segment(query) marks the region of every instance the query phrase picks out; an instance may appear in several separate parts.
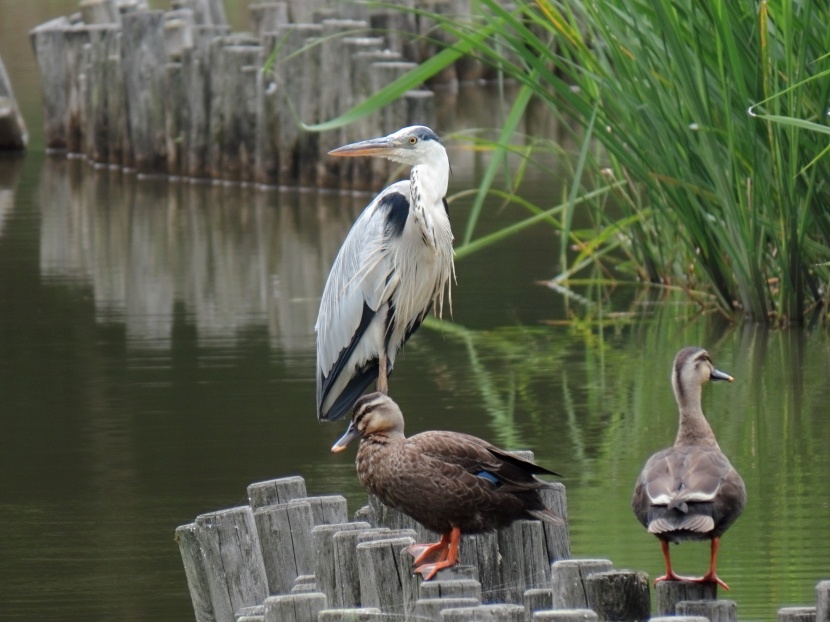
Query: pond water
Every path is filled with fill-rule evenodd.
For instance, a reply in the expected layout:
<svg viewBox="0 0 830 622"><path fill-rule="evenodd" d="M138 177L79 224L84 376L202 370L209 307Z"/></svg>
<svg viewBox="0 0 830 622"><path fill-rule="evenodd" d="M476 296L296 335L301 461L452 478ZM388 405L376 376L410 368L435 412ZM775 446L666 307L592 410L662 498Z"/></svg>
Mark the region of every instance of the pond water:
<svg viewBox="0 0 830 622"><path fill-rule="evenodd" d="M354 449L335 456L328 451L346 424L317 424L314 412L314 319L326 274L341 241L369 196L141 180L41 153L36 110L28 109L34 144L25 156L0 159L0 522L0 620L188 620L193 615L173 530L201 513L245 503L248 483L293 474L305 476L311 494L343 493L352 513L366 501L354 474ZM673 355L684 345L703 345L736 382L705 387L704 406L721 445L747 481L748 509L723 539L718 572L731 586L741 620L775 620L778 606L813 603L815 583L830 576L830 424L830 339L825 329L770 331L752 324L730 324L713 315L700 316L681 299L621 288L589 316L581 304L537 283L555 275L558 253L553 232L539 227L458 262L452 319L428 322L406 346L391 380L391 392L407 417L408 432L446 428L472 433L508 448L532 448L539 462L566 476L573 556L610 558L617 568L645 569L653 578L663 571L659 543L638 524L629 507L632 486L647 456L673 441L678 419L668 376ZM451 140L452 193L474 186L482 158ZM688 543L672 549L678 572L702 575L707 563L708 545ZM515 218L520 212L489 205L480 229L489 230ZM542 178L529 181L528 193L556 202L561 193ZM458 199L450 208L457 237L465 222L469 205ZM487 123L458 114L442 130L458 130ZM3 38L3 59L24 58L23 45ZM23 102L37 101L34 87L17 94ZM55 9L24 28L69 10Z"/></svg>

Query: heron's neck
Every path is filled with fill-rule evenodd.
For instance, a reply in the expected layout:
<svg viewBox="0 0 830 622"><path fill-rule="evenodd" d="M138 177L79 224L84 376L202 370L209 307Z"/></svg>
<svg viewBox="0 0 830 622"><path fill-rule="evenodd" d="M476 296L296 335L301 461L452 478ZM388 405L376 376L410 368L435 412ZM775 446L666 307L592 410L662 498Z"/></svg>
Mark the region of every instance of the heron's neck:
<svg viewBox="0 0 830 622"><path fill-rule="evenodd" d="M442 149L429 164L419 164L412 167L410 176L412 200L415 205L427 209L436 205L440 205L447 192L449 173L449 164L446 154Z"/></svg>

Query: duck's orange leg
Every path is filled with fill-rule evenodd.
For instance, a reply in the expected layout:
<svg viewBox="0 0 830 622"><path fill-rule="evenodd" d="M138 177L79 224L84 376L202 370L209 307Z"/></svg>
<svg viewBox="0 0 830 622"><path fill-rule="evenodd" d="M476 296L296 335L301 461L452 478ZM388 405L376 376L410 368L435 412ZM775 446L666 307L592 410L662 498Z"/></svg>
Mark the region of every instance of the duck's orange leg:
<svg viewBox="0 0 830 622"><path fill-rule="evenodd" d="M451 532L442 535L440 542L429 544L413 544L406 548L407 552L415 557L412 565L417 566L426 562L432 563L445 561L449 552L448 549L450 542Z"/></svg>
<svg viewBox="0 0 830 622"><path fill-rule="evenodd" d="M699 579L695 579L696 581L705 582L715 582L729 592L729 586L717 576L716 569L716 560L719 547L719 538L712 538L711 545L711 550L710 567L708 572L704 576Z"/></svg>
<svg viewBox="0 0 830 622"><path fill-rule="evenodd" d="M670 558L669 544L667 541L661 540L661 546L666 565L666 574L662 576L658 577L654 580L654 585L660 582L669 580L672 581L679 581L696 580L678 575L672 570Z"/></svg>
<svg viewBox="0 0 830 622"><path fill-rule="evenodd" d="M429 580L434 577L438 570L450 567L458 563L458 552L461 534L460 528L454 526L449 535L449 546L446 559L433 563L425 564L415 568L414 572L419 573L423 576L424 580Z"/></svg>

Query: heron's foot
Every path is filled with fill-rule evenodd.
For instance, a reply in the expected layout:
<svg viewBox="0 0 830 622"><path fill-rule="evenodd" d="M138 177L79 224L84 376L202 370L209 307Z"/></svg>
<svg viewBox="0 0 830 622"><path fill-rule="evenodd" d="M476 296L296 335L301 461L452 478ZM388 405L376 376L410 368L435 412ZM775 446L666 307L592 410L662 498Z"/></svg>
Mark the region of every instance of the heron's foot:
<svg viewBox="0 0 830 622"><path fill-rule="evenodd" d="M449 552L449 544L443 540L439 542L431 544L414 544L407 547L406 552L414 556L413 566L419 566L423 564L431 564L443 562L447 559Z"/></svg>
<svg viewBox="0 0 830 622"><path fill-rule="evenodd" d="M458 560L451 560L447 559L447 560L421 565L414 570L414 573L421 574L424 580L427 581L433 578L438 571L444 568L448 568L458 563Z"/></svg>

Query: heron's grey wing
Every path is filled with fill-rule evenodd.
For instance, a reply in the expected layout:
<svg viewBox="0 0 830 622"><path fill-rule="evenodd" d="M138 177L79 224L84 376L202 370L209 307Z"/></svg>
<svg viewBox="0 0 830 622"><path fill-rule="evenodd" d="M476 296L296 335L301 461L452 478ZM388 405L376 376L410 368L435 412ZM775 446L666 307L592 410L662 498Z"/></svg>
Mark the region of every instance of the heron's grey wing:
<svg viewBox="0 0 830 622"><path fill-rule="evenodd" d="M354 401L377 376L377 364L365 369L367 363L377 358L379 348L383 346L383 325L373 321L381 308L389 298L396 284L392 278L388 239L400 222L402 212L404 223L408 209L408 181L395 183L382 192L361 214L347 236L336 258L325 287L316 326L317 336L317 393L318 417L335 419L347 413ZM347 395L336 416L326 416L344 391ZM400 209L405 200L405 209Z"/></svg>

